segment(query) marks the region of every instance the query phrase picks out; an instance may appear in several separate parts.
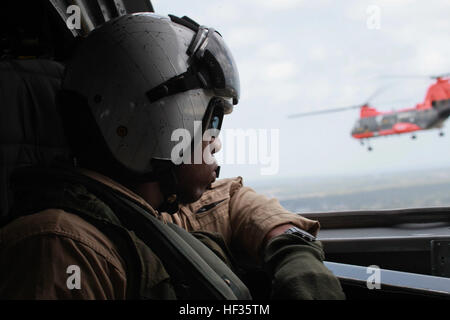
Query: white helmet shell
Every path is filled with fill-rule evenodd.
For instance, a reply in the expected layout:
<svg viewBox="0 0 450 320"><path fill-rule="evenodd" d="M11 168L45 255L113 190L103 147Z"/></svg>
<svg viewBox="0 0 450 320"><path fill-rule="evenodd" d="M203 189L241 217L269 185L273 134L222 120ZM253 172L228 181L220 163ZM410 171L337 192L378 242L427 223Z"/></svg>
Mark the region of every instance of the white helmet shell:
<svg viewBox="0 0 450 320"><path fill-rule="evenodd" d="M193 30L173 22L167 17L149 13L138 13L124 16L111 20L92 32L85 38L67 66L63 89L78 93L85 98L109 149L117 160L128 169L140 173L152 172L151 159L171 160L172 149L180 142L171 140L173 131L180 128L187 129L194 138L194 121L202 121L210 100L215 96L213 90L205 89L193 89L164 97L152 103L146 96L147 91L174 77L187 71L189 57L186 52L195 34Z"/></svg>

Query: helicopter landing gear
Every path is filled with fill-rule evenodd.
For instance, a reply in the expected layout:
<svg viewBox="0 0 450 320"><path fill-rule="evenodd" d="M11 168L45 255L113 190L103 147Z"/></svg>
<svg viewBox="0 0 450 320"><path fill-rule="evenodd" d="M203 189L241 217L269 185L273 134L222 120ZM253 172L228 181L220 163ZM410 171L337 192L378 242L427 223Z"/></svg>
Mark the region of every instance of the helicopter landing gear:
<svg viewBox="0 0 450 320"><path fill-rule="evenodd" d="M373 150L372 145L371 147L370 142L371 141L367 140L367 149L369 152Z"/></svg>
<svg viewBox="0 0 450 320"><path fill-rule="evenodd" d="M365 140L365 142L362 138L360 141L360 145L362 146L367 145L367 149L368 151L372 151L373 149L370 144L370 140L368 139Z"/></svg>

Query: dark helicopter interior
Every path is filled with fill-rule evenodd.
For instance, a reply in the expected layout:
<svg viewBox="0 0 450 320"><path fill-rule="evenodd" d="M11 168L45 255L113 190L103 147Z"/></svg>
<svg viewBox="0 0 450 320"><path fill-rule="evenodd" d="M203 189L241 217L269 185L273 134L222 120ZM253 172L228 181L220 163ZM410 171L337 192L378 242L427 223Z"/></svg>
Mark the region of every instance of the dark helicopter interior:
<svg viewBox="0 0 450 320"><path fill-rule="evenodd" d="M417 209L311 213L301 214L306 217L320 221L322 228L319 239L323 242L326 255L326 265L341 281L348 299L423 298L450 298L450 208L425 208ZM28 10L19 10L24 1L2 1L0 12L0 48L3 58L12 57L29 57L50 58L62 63L70 54L70 50L76 43L73 33L69 32L58 13L54 9L53 4L63 6L66 1L32 1L33 8ZM124 0L119 2L124 4L123 11L114 6L98 7L102 13L109 12L109 17L143 10L154 11L150 1L133 2ZM264 282L259 282L249 277L250 286L256 298L264 298L261 286ZM92 10L89 15L96 24L104 22L107 15L98 15L99 11ZM372 289L369 279L373 272L378 274L380 287ZM5 141L2 136L0 140L0 151L3 155L10 141ZM119 3L115 1L97 1L103 4ZM369 266L379 266L369 270ZM4 163L0 163L0 167L4 168ZM83 4L89 1L78 1ZM20 15L10 13L20 12ZM27 6L31 5L27 0Z"/></svg>
<svg viewBox="0 0 450 320"><path fill-rule="evenodd" d="M413 209L339 212L303 214L308 217L321 221L322 229L319 237L324 245L329 268L340 277L348 296L358 298L368 297L377 298L438 297L449 297L450 279L449 259L450 241L450 229L449 216L450 212L448 208L430 208L426 209ZM380 268L381 290L371 290L366 286L368 277L365 268L356 268L353 266L376 266Z"/></svg>

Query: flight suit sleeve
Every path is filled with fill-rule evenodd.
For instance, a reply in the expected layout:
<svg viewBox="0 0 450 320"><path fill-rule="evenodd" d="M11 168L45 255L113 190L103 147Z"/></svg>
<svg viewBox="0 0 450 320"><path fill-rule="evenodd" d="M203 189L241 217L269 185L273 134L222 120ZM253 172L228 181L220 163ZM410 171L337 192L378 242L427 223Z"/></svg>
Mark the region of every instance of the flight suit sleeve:
<svg viewBox="0 0 450 320"><path fill-rule="evenodd" d="M123 262L114 250L105 242L100 241L102 235L89 232L93 228L76 216L53 210L47 212L19 218L10 225L0 229L0 299L9 299L126 299L126 274Z"/></svg>
<svg viewBox="0 0 450 320"><path fill-rule="evenodd" d="M0 265L0 298L6 299L124 299L126 283L125 274L109 263L107 259L85 244L69 238L53 234L40 234L32 237L28 237L2 251Z"/></svg>
<svg viewBox="0 0 450 320"><path fill-rule="evenodd" d="M316 235L320 227L319 222L308 219L289 211L282 207L277 199L270 199L263 195L257 193L251 188L242 185L242 178L234 180L230 188L230 202L229 211L233 242L239 244L249 254L254 258L260 260L262 245L267 234L274 228L280 225L290 223L314 235Z"/></svg>

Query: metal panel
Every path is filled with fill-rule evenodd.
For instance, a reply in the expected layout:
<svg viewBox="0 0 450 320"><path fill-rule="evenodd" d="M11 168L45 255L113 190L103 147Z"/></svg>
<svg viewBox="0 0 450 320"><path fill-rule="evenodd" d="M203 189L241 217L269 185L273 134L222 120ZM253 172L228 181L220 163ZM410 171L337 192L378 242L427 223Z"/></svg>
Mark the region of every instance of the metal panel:
<svg viewBox="0 0 450 320"><path fill-rule="evenodd" d="M402 272L383 269L379 269L380 289L371 289L374 290L382 290L397 291L411 294L428 295L450 298L450 279L441 277ZM368 271L367 267L352 265L329 262L325 261L324 264L330 271L344 283L352 283L362 287L367 285L367 282L371 274Z"/></svg>
<svg viewBox="0 0 450 320"><path fill-rule="evenodd" d="M322 241L327 252L372 252L376 251L381 252L406 251L431 251L431 240L450 240L450 224L447 222L435 222L437 223L404 224L391 227L377 228L353 228L325 229L320 231L318 235L318 240Z"/></svg>
<svg viewBox="0 0 450 320"><path fill-rule="evenodd" d="M307 218L320 221L322 229L355 228L374 227L385 227L408 223L421 223L444 222L450 222L450 207L434 207L430 208L413 208L389 210L370 210L331 212L305 213L298 213Z"/></svg>
<svg viewBox="0 0 450 320"><path fill-rule="evenodd" d="M428 237L404 238L399 237L397 238L370 238L366 239L362 238L352 239L344 239L322 240L326 253L341 253L364 252L408 252L425 251L430 252L431 248L430 244L432 240L441 239L448 239L448 236L443 238L435 237L432 238Z"/></svg>
<svg viewBox="0 0 450 320"><path fill-rule="evenodd" d="M431 243L431 266L432 274L437 276L444 277L450 277L450 240L432 240Z"/></svg>

